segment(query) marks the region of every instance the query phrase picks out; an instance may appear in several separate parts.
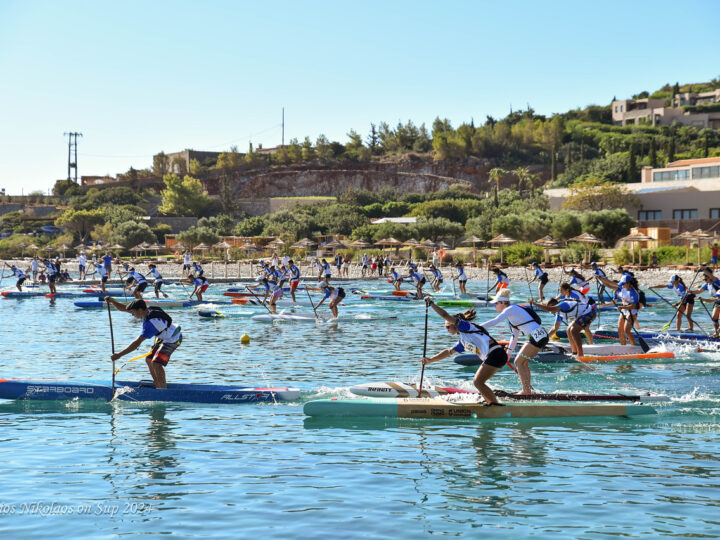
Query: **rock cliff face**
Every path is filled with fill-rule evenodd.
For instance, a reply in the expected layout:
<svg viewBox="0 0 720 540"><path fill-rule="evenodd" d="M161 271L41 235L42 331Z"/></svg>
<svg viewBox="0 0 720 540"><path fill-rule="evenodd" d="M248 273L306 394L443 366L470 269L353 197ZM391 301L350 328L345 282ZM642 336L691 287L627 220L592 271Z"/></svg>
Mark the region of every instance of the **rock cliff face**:
<svg viewBox="0 0 720 540"><path fill-rule="evenodd" d="M385 187L392 187L401 192L424 192L444 189L453 184L465 184L475 192L489 191L488 172L494 165L487 161L474 158L463 160L436 162L429 158L409 156L399 160L385 162L334 164L323 165L319 163L268 169L258 169L233 173L230 177L230 187L236 197L241 198L291 196L335 196L349 189L362 189L376 191ZM221 182L219 175L202 180L210 195L219 195ZM501 181L501 187L507 187L513 184L514 178L509 176Z"/></svg>

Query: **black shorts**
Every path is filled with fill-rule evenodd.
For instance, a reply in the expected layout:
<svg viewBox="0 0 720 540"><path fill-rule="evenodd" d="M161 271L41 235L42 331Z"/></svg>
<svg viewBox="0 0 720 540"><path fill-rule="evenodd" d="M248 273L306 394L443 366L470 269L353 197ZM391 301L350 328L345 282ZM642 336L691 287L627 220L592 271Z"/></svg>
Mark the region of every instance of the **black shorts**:
<svg viewBox="0 0 720 540"><path fill-rule="evenodd" d="M483 365L488 365L492 367L501 368L508 363L508 359L507 354L504 348L501 346L490 352L483 362Z"/></svg>
<svg viewBox="0 0 720 540"><path fill-rule="evenodd" d="M54 283L56 280L56 276L54 275L49 275L48 278L48 282L50 283Z"/></svg>
<svg viewBox="0 0 720 540"><path fill-rule="evenodd" d="M438 285L443 283L443 279L441 278L436 278L436 281Z"/></svg>
<svg viewBox="0 0 720 540"><path fill-rule="evenodd" d="M108 280L108 276L104 276L101 278L101 282L103 283L106 283Z"/></svg>
<svg viewBox="0 0 720 540"><path fill-rule="evenodd" d="M339 287L341 288L338 288L338 294L336 298L337 300L341 300L345 298L346 296L346 294L343 288Z"/></svg>
<svg viewBox="0 0 720 540"><path fill-rule="evenodd" d="M572 324L578 324L579 327L584 329L589 327L597 315L597 310L594 309L589 312L577 318Z"/></svg>
<svg viewBox="0 0 720 540"><path fill-rule="evenodd" d="M20 286L25 282L26 278L27 277L22 277L24 278L19 278L16 284L18 286Z"/></svg>
<svg viewBox="0 0 720 540"><path fill-rule="evenodd" d="M690 292L682 301L682 305L694 305L695 298L695 294L691 293Z"/></svg>
<svg viewBox="0 0 720 540"><path fill-rule="evenodd" d="M549 336L545 336L545 337L540 340L541 341L536 341L534 338L530 337L529 342L531 345L541 350L545 347L546 347L549 341Z"/></svg>
<svg viewBox="0 0 720 540"><path fill-rule="evenodd" d="M549 278L547 274L544 274L539 280L542 285L546 285L549 281Z"/></svg>
<svg viewBox="0 0 720 540"><path fill-rule="evenodd" d="M154 288L157 292L158 291L161 289L163 282L161 281L156 281L154 284Z"/></svg>
<svg viewBox="0 0 720 540"><path fill-rule="evenodd" d="M135 280L131 277L130 277L125 280L126 285L131 285L134 281Z"/></svg>
<svg viewBox="0 0 720 540"><path fill-rule="evenodd" d="M146 288L148 284L147 282L139 283L135 290L135 292L139 292L142 293Z"/></svg>

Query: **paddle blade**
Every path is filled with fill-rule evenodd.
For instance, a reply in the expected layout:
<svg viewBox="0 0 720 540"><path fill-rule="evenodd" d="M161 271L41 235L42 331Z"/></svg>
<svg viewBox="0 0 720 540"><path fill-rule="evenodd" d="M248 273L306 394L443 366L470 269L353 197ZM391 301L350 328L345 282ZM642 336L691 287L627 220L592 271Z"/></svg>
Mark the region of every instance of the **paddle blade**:
<svg viewBox="0 0 720 540"><path fill-rule="evenodd" d="M642 350L646 353L648 352L650 348L643 338L636 332L636 336L638 340L638 342Z"/></svg>

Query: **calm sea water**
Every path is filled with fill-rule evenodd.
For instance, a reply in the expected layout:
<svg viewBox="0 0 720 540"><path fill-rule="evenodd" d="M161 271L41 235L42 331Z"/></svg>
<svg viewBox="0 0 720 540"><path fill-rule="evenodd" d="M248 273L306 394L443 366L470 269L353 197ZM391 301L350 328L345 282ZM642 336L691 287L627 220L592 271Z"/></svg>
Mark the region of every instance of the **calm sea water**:
<svg viewBox="0 0 720 540"><path fill-rule="evenodd" d="M0 401L0 455L1 459L0 530L11 538L153 536L254 537L365 537L474 535L491 538L719 537L720 401L720 354L669 344L679 360L585 367L571 364L533 367L533 384L539 391L625 392L630 387L672 395L671 403L657 405L658 416L634 419L477 422L321 420L305 418L301 403L314 398L347 396L346 386L362 382L419 379L423 341L424 307L401 303L386 307L355 308L357 297L349 296L344 314L397 315L386 321L327 324L265 323L236 318L208 320L187 309L168 311L183 327L185 340L168 367L168 380L298 386L303 392L300 403L223 406L218 405ZM0 300L3 364L0 377L31 378L110 379L108 312L74 308L72 299ZM427 368L426 380L470 387L471 372L447 360ZM112 312L117 348L126 346L137 334L140 326L127 314ZM431 313L428 354L453 344L440 318ZM671 316L667 308L643 311L644 328L659 327ZM505 369L491 381L497 388L519 389L516 374ZM126 365L119 378L148 378L143 360ZM616 316L602 313L603 327L613 327ZM527 286L513 284L515 294L527 297ZM249 346L239 343L243 332L252 337ZM495 312L481 307L480 319ZM708 320L698 305L697 320Z"/></svg>

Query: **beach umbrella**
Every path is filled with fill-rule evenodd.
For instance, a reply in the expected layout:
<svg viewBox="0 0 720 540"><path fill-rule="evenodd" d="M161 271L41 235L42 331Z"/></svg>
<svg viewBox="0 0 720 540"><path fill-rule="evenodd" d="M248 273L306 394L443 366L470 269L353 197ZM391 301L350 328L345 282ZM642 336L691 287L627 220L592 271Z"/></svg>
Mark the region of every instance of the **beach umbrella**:
<svg viewBox="0 0 720 540"><path fill-rule="evenodd" d="M213 249L219 249L224 250L224 251L226 262L229 258L229 249L233 247L233 245L223 240L223 241L220 242L213 245Z"/></svg>
<svg viewBox="0 0 720 540"><path fill-rule="evenodd" d="M437 243L437 247L441 249L446 249L450 248L450 245L443 241L441 241Z"/></svg>
<svg viewBox="0 0 720 540"><path fill-rule="evenodd" d="M116 250L122 250L126 249L125 246L118 244L114 244L107 249L112 250L118 251Z"/></svg>
<svg viewBox="0 0 720 540"><path fill-rule="evenodd" d="M386 247L394 247L396 255L399 247L403 243L398 240L392 237L388 237L390 238L385 238L375 242L375 245L380 245L382 250Z"/></svg>
<svg viewBox="0 0 720 540"><path fill-rule="evenodd" d="M464 239L461 243L462 244L472 244L473 250L473 262L476 262L476 243L482 242L483 240L474 235Z"/></svg>
<svg viewBox="0 0 720 540"><path fill-rule="evenodd" d="M583 233L575 237L569 239L568 242L575 242L584 244L584 248L583 263L589 258L589 245L600 244L603 242L591 233Z"/></svg>
<svg viewBox="0 0 720 540"><path fill-rule="evenodd" d="M646 242L654 240L653 238L646 235L638 232L634 232L620 239L619 242L623 243L627 242L631 243L632 262L634 263L634 244L637 242ZM642 261L642 253L640 256L640 264Z"/></svg>
<svg viewBox="0 0 720 540"><path fill-rule="evenodd" d="M57 248L57 251L62 252L62 257L65 258L65 252L71 249L70 246L66 245L67 244L62 244L61 246Z"/></svg>
<svg viewBox="0 0 720 540"><path fill-rule="evenodd" d="M689 264L689 247L690 243L694 238L693 233L689 231L686 231L674 237L672 240L680 240L685 242L686 250L686 256L685 265Z"/></svg>
<svg viewBox="0 0 720 540"><path fill-rule="evenodd" d="M306 237L295 243L297 244L301 243L303 244L307 247L315 246L318 244L314 241Z"/></svg>
<svg viewBox="0 0 720 540"><path fill-rule="evenodd" d="M21 257L24 257L24 252L27 247L28 247L27 244L23 243L21 243L16 246L21 248Z"/></svg>
<svg viewBox="0 0 720 540"><path fill-rule="evenodd" d="M150 245L146 248L149 250L154 250L155 252L156 258L158 255L158 251L165 248L163 247L166 247L157 243L155 243Z"/></svg>
<svg viewBox="0 0 720 540"><path fill-rule="evenodd" d="M333 240L327 243L326 243L324 247L327 248L332 248L333 250L342 249L346 249L347 247L346 245L341 242L336 240Z"/></svg>
<svg viewBox="0 0 720 540"><path fill-rule="evenodd" d="M193 248L193 250L204 251L205 251L209 249L211 247L204 243L201 243L199 244Z"/></svg>
<svg viewBox="0 0 720 540"><path fill-rule="evenodd" d="M500 253L501 259L500 264L504 264L504 245L509 244L515 243L516 240L503 234L500 234L488 242L492 245L500 245Z"/></svg>
<svg viewBox="0 0 720 540"><path fill-rule="evenodd" d="M561 242L557 241L551 235L547 235L533 242L533 244L542 247L544 251L544 258L546 263L549 263L549 249L553 248L557 248L562 246Z"/></svg>
<svg viewBox="0 0 720 540"><path fill-rule="evenodd" d="M693 238L697 240L697 246L698 250L697 257L697 262L699 266L701 263L701 258L700 260L701 252L701 245L703 240L709 242L715 239L713 235L705 232L701 229L697 229L691 233Z"/></svg>
<svg viewBox="0 0 720 540"><path fill-rule="evenodd" d="M349 244L350 247L359 248L357 249L369 248L373 246L374 245L368 242L363 239L358 239Z"/></svg>

